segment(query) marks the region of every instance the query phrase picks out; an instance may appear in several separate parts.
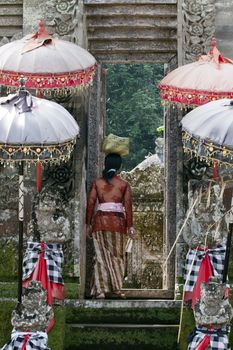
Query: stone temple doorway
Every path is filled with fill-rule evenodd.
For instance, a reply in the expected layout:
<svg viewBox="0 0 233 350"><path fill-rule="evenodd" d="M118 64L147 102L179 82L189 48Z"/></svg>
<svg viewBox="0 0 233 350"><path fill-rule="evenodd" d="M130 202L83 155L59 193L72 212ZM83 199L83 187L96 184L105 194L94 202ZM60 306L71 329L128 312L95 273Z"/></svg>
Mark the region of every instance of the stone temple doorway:
<svg viewBox="0 0 233 350"><path fill-rule="evenodd" d="M163 140L164 114L156 84L162 79L164 72L164 65L140 64L120 64L116 65L104 65L106 72L106 107L105 126L106 134L111 133L130 138L130 154L123 158L123 165L121 176L129 182L133 191L134 226L137 232L137 240L133 243L132 253L127 255L124 287L128 296L143 296L148 297L156 294L163 289L163 263L165 251L164 220L164 189L165 185L164 168L164 153Z"/></svg>
<svg viewBox="0 0 233 350"><path fill-rule="evenodd" d="M89 183L102 172L103 154L101 154L101 141L104 135L111 132L121 136L130 137L132 144L131 155L126 160L121 176L131 183L133 193L135 226L138 233L138 238L134 245L132 254L128 255L127 274L127 279L124 283L124 291L128 297L137 298L174 298L175 261L174 254L165 268L163 263L175 237L175 213L176 163L174 162L176 151L174 144L176 125L176 116L168 111L164 114L156 84L164 76L164 65L135 65L131 64L125 65L108 65L104 64L98 67L98 74L90 97L89 140L98 140L97 147L88 149L88 159L93 159L88 164ZM88 244L87 249L86 284L86 295L88 296L89 285L91 276L92 254L91 248ZM172 168L172 176L167 167ZM155 152L155 140L158 146ZM123 81L128 76L129 82ZM97 103L92 103L97 96ZM95 159L95 167L92 166ZM174 119L173 124L169 123Z"/></svg>
<svg viewBox="0 0 233 350"><path fill-rule="evenodd" d="M108 78L110 71L106 69L106 65L135 65L152 64L169 65L177 58L177 0L163 1L126 1L84 0L84 6L87 42L90 52L97 58L98 66L94 85L90 94L88 126L87 165L87 190L91 182L99 175L102 168L102 155L100 151L102 137L108 132L106 123L108 104ZM166 267L162 268L161 259L166 256L176 236L176 197L177 147L176 143L177 131L177 116L168 109L165 117L164 173L159 179L163 179L160 184L162 195L159 201L154 201L154 196L158 182L153 174L158 172L157 168L150 173L152 186L150 186L155 192L150 194L150 200L147 204L145 198L135 198L138 223L144 222L144 218L141 213L142 205L149 211L151 220L150 229L155 230L159 227L159 239L152 235L148 228L143 230L143 240L129 266L129 277L126 294L133 297L158 298L173 298L175 282L175 255L171 257ZM90 280L91 255L90 247L87 246L86 273L85 283L87 296ZM138 187L142 184L139 171L133 181L134 192L136 197L138 196ZM147 250L147 262L141 260ZM154 259L156 251L159 262ZM139 273L142 277L145 269L144 277L140 280Z"/></svg>

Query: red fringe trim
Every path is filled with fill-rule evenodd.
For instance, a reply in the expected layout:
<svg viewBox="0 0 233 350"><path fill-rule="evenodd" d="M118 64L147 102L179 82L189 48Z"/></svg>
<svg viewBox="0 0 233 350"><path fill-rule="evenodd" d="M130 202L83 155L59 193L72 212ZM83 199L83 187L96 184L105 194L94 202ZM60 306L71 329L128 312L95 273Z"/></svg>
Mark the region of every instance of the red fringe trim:
<svg viewBox="0 0 233 350"><path fill-rule="evenodd" d="M180 88L167 85L158 85L158 86L160 90L160 96L162 100L169 101L170 103L175 102L173 103L178 103L189 106L196 105L202 105L209 102L216 100L225 98L229 98L229 99L233 98L233 91L231 92L226 92L222 91L217 92L204 90L200 90Z"/></svg>
<svg viewBox="0 0 233 350"><path fill-rule="evenodd" d="M81 71L52 74L46 73L42 74L38 74L23 72L3 71L5 70L0 71L0 84L5 86L18 87L19 85L19 79L22 75L26 79L25 86L30 89L44 89L75 88L88 86L92 83L95 72L96 65L93 66Z"/></svg>

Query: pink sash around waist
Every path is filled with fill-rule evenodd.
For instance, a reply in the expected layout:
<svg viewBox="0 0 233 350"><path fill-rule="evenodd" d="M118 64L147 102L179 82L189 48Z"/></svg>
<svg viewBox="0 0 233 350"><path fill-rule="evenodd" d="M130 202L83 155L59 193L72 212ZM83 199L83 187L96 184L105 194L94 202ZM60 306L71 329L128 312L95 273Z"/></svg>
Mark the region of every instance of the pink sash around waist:
<svg viewBox="0 0 233 350"><path fill-rule="evenodd" d="M102 203L98 204L97 210L108 212L119 212L123 213L124 212L124 208L122 203L108 202L104 203Z"/></svg>

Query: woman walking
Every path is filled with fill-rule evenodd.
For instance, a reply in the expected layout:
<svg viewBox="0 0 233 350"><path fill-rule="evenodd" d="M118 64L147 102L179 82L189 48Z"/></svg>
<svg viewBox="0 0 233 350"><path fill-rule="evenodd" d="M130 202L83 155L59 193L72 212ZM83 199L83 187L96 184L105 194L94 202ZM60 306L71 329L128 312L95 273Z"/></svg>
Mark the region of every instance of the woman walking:
<svg viewBox="0 0 233 350"><path fill-rule="evenodd" d="M112 294L121 297L125 297L121 290L123 281L124 271L125 240L126 233L133 239L135 236L135 231L133 227L132 214L132 206L131 189L129 183L117 176L117 171L121 168L122 160L120 154L110 153L105 158L105 166L102 176L93 183L88 197L86 217L87 231L87 237L92 235L95 253L94 269L91 290L91 295L98 299L104 299L106 294ZM98 202L96 214L94 213L97 202Z"/></svg>

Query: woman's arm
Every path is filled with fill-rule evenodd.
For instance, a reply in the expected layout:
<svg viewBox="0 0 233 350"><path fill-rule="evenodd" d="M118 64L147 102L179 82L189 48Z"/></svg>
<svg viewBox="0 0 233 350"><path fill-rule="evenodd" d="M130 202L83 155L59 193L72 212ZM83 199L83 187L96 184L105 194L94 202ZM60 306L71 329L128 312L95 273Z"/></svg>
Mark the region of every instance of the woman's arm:
<svg viewBox="0 0 233 350"><path fill-rule="evenodd" d="M128 183L124 194L124 204L126 216L127 230L127 232L130 237L130 238L134 238L136 234L133 225L133 221L132 202L132 197L131 188L129 184Z"/></svg>
<svg viewBox="0 0 233 350"><path fill-rule="evenodd" d="M97 191L96 184L95 181L92 185L92 186L87 199L86 217L86 223L87 225L91 225L93 221L95 205L97 200Z"/></svg>

